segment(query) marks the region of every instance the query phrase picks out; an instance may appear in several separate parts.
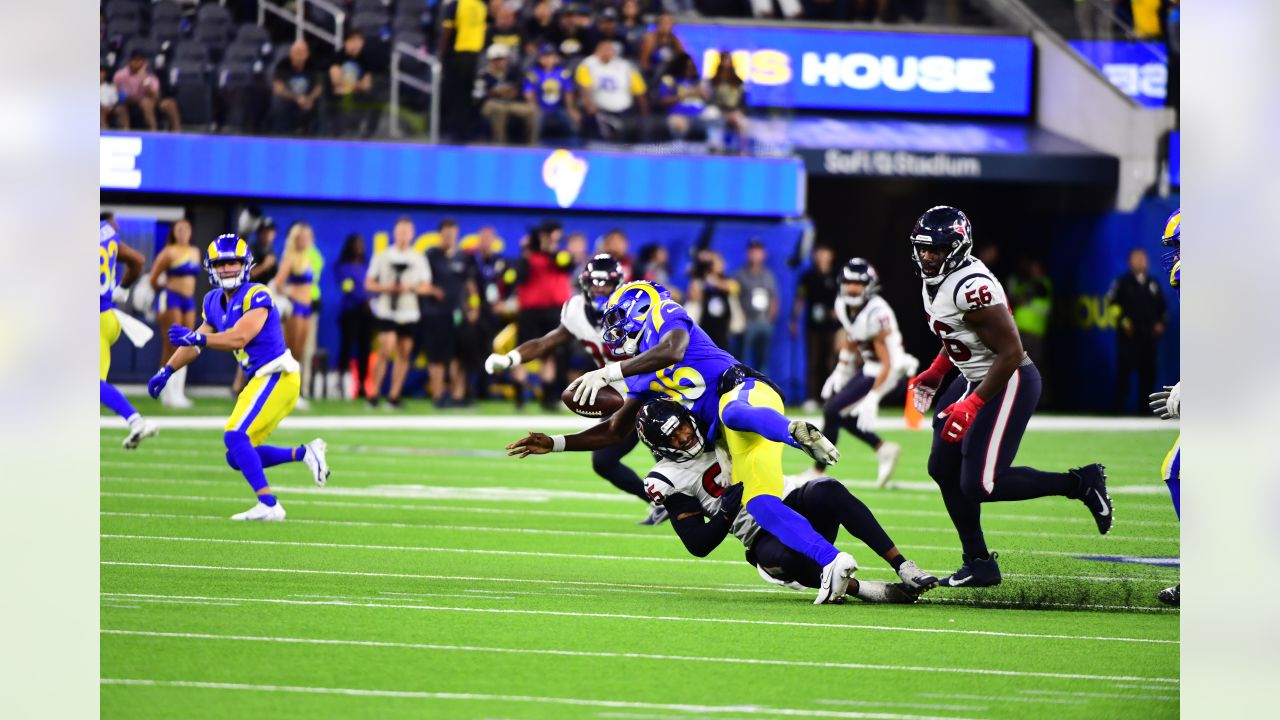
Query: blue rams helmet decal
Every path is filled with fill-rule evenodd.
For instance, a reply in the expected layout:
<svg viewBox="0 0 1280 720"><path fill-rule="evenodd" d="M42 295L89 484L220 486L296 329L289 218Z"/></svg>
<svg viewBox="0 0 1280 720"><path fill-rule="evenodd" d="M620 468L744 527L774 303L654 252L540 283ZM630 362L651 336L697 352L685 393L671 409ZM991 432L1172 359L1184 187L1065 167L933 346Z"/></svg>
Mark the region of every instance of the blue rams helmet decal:
<svg viewBox="0 0 1280 720"><path fill-rule="evenodd" d="M234 290L249 280L250 269L253 265L253 258L246 241L233 233L228 233L219 236L208 245L203 264L213 286L226 290ZM243 263L241 270L235 277L222 277L216 268L219 264L235 261Z"/></svg>

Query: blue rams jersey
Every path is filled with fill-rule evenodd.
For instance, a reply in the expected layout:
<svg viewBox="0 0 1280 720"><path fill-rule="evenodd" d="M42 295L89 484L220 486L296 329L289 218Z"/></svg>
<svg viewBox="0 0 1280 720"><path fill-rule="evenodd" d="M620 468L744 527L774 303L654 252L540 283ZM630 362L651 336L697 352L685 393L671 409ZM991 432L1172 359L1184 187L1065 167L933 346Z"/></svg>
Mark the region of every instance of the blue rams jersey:
<svg viewBox="0 0 1280 720"><path fill-rule="evenodd" d="M266 287L257 283L245 283L228 298L223 290L216 289L207 293L203 302L204 321L214 328L215 332L224 332L232 328L250 309L267 308L268 317L259 333L242 348L232 353L248 377L253 376L258 369L285 354L287 350L284 340L279 313Z"/></svg>
<svg viewBox="0 0 1280 720"><path fill-rule="evenodd" d="M546 110L562 107L565 102L565 93L572 88L572 79L568 70L558 65L548 70L536 64L527 72L523 88L525 92L533 91L539 109Z"/></svg>
<svg viewBox="0 0 1280 720"><path fill-rule="evenodd" d="M100 314L113 308L112 295L119 282L117 257L118 253L118 244L117 237L113 229L103 223L100 230L100 252L99 256L100 282Z"/></svg>
<svg viewBox="0 0 1280 720"><path fill-rule="evenodd" d="M702 329L695 324L682 306L669 300L664 302L646 319L637 347L637 354L655 346L664 335L677 328L689 332L689 341L684 357L680 362L653 372L624 378L631 396L645 401L663 397L674 399L688 407L698 420L709 440L713 439L719 423L717 385L725 371L738 364L732 356L717 346Z"/></svg>

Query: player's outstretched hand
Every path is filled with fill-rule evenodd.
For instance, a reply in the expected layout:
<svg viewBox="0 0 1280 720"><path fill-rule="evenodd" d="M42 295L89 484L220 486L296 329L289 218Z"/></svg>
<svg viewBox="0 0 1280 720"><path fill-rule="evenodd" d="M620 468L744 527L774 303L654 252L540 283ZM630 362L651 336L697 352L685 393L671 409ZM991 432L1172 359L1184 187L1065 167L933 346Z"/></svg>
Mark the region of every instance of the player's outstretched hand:
<svg viewBox="0 0 1280 720"><path fill-rule="evenodd" d="M1149 395L1149 407L1156 416L1164 420L1180 418L1180 382L1172 386L1164 386L1164 390Z"/></svg>
<svg viewBox="0 0 1280 720"><path fill-rule="evenodd" d="M205 335L180 325L175 324L170 327L168 331L168 336L171 343L174 347L193 346L197 346L201 347L205 346L207 341Z"/></svg>
<svg viewBox="0 0 1280 720"><path fill-rule="evenodd" d="M727 489L722 494L720 498L720 513L726 521L731 522L735 519L742 507L742 498L744 487L741 483L734 483Z"/></svg>
<svg viewBox="0 0 1280 720"><path fill-rule="evenodd" d="M531 455L550 453L554 444L551 437L546 434L530 431L529 435L507 446L508 455L523 458Z"/></svg>
<svg viewBox="0 0 1280 720"><path fill-rule="evenodd" d="M169 365L165 365L150 379L147 386L149 395L154 398L158 397L175 371Z"/></svg>
<svg viewBox="0 0 1280 720"><path fill-rule="evenodd" d="M854 408L852 412L859 430L868 433L874 432L878 416L880 400L880 395L873 390L868 393Z"/></svg>

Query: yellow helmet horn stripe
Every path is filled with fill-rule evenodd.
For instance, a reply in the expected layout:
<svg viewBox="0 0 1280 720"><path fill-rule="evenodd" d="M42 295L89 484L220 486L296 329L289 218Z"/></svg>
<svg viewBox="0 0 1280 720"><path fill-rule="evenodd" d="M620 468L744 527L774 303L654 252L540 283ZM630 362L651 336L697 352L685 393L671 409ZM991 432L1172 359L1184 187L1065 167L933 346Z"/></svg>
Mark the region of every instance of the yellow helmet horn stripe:
<svg viewBox="0 0 1280 720"><path fill-rule="evenodd" d="M1172 238L1178 230L1180 226L1180 211L1171 216L1166 225L1163 236L1164 239Z"/></svg>

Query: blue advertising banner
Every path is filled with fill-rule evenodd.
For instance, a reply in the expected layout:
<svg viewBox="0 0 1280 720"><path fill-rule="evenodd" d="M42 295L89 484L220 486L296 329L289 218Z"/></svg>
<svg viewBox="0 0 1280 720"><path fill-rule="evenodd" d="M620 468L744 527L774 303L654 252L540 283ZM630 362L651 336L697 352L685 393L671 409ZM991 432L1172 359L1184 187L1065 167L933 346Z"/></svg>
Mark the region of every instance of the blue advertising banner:
<svg viewBox="0 0 1280 720"><path fill-rule="evenodd" d="M1092 41L1080 40L1069 42L1074 49L1098 68L1111 83L1144 106L1162 108L1165 104L1168 72L1166 58L1157 47L1149 43L1125 41Z"/></svg>
<svg viewBox="0 0 1280 720"><path fill-rule="evenodd" d="M196 135L104 133L100 139L100 186L104 190L345 202L385 202L435 205L740 216L796 217L804 212L803 166L795 158L754 158L642 154L551 149L434 146L413 144Z"/></svg>
<svg viewBox="0 0 1280 720"><path fill-rule="evenodd" d="M875 32L776 27L680 24L674 30L706 78L715 74L721 50L731 50L736 71L747 82L749 106L901 112L1018 116L1029 115L1032 81L1032 42L1025 37Z"/></svg>

